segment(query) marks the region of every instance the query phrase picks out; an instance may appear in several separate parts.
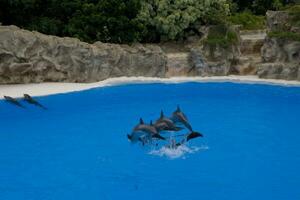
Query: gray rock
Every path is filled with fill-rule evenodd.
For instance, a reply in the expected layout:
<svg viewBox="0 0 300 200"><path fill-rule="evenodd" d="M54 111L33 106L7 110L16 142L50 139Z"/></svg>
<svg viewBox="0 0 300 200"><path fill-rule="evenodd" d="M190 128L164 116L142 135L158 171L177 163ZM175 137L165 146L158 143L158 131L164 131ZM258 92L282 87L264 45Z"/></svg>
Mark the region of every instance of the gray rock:
<svg viewBox="0 0 300 200"><path fill-rule="evenodd" d="M111 77L126 76L131 76L164 77L166 72L166 56L158 46L154 45L143 45L137 44L132 46L112 44L106 44L99 42L92 44L85 43L73 38L49 36L36 32L32 32L20 29L15 26L0 26L0 83L20 83L43 82L91 82L100 81Z"/></svg>
<svg viewBox="0 0 300 200"><path fill-rule="evenodd" d="M259 65L257 73L259 77L264 78L269 78L291 80L300 80L299 72L300 68L300 41L294 41L288 38L265 37L264 44L261 50L261 54L263 63ZM294 27L290 23L289 14L284 11L267 11L267 20L268 30L271 31L285 32L290 31L297 31L298 29Z"/></svg>
<svg viewBox="0 0 300 200"><path fill-rule="evenodd" d="M257 73L260 78L283 79L286 80L300 80L299 71L299 66L293 65L294 64L282 63L263 63L258 67L258 71Z"/></svg>
<svg viewBox="0 0 300 200"><path fill-rule="evenodd" d="M269 31L281 31L283 30L291 27L288 22L289 20L289 15L287 12L283 11L267 11L266 15L267 29Z"/></svg>
<svg viewBox="0 0 300 200"><path fill-rule="evenodd" d="M191 67L189 56L189 53L187 52L182 52L178 53L167 53L167 71L166 75L167 77L182 76L189 76L189 71Z"/></svg>
<svg viewBox="0 0 300 200"><path fill-rule="evenodd" d="M225 59L222 61L220 60L212 61L208 59L207 58L201 49L197 48L193 48L190 53L191 63L192 61L192 66L190 69L189 74L195 76L221 76L228 75L230 70L230 67Z"/></svg>
<svg viewBox="0 0 300 200"><path fill-rule="evenodd" d="M300 42L296 41L286 40L288 39L273 38L267 37L261 50L261 54L264 62L282 62L295 63L300 63Z"/></svg>

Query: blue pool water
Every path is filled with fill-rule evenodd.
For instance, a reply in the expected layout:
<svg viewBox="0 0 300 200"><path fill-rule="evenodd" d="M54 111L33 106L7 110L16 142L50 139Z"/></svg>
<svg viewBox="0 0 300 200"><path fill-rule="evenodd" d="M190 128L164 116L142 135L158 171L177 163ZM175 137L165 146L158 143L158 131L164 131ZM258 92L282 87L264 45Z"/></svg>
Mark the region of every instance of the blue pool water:
<svg viewBox="0 0 300 200"><path fill-rule="evenodd" d="M128 85L100 88L79 92L42 97L36 98L43 104L48 107L46 111L24 103L26 109L19 108L0 100L0 200L71 200L140 199L168 199L243 200L261 199L266 200L300 200L300 87L288 87L253 84L221 83L184 83L182 84L150 84ZM196 139L187 145L187 152L173 152L177 158L158 149L156 153L152 149L130 144L125 136L138 121L139 117L143 117L146 121L157 118L161 109L170 115L178 103L187 115L194 129L203 133L205 138Z"/></svg>

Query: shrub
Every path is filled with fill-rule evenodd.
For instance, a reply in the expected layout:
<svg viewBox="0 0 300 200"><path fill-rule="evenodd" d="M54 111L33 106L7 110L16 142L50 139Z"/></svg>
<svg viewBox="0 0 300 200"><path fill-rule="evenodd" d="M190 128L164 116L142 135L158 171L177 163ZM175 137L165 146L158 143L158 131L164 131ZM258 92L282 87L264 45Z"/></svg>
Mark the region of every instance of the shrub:
<svg viewBox="0 0 300 200"><path fill-rule="evenodd" d="M300 43L300 34L298 33L290 32L286 32L282 31L282 32L277 31L275 32L274 30L273 32L269 32L268 35L269 37L273 37L277 38L290 40L295 41L299 41Z"/></svg>
<svg viewBox="0 0 300 200"><path fill-rule="evenodd" d="M252 14L252 13L246 11L241 13L237 13L234 15L229 17L229 21L234 24L242 25L242 29L248 30L263 29L265 28L265 17L263 16L257 16Z"/></svg>
<svg viewBox="0 0 300 200"><path fill-rule="evenodd" d="M236 32L226 25L217 25L210 27L207 37L204 41L204 43L213 47L218 46L220 46L224 48L228 48L230 45L237 44L238 42L238 37Z"/></svg>
<svg viewBox="0 0 300 200"><path fill-rule="evenodd" d="M229 12L229 6L225 0L207 0L203 1L195 0L172 0L174 1L166 0L145 0L142 6L141 12L138 17L140 22L148 27L148 30L155 29L160 36L161 40L172 40L177 39L183 37L184 33L187 29L191 29L196 23L209 24L214 24L221 23Z"/></svg>
<svg viewBox="0 0 300 200"><path fill-rule="evenodd" d="M140 39L140 35L145 27L136 20L136 17L140 10L141 6L140 0L47 0L43 1L37 0L0 0L0 20L5 25L10 24L14 24L26 29L39 31L48 34L53 34L61 36L67 36L76 37L87 42L92 42L99 40L104 42L121 43L129 43L141 40Z"/></svg>
<svg viewBox="0 0 300 200"><path fill-rule="evenodd" d="M290 17L291 15L291 19L292 25L296 26L300 26L300 4L298 5L291 6L286 9L287 12L288 10Z"/></svg>

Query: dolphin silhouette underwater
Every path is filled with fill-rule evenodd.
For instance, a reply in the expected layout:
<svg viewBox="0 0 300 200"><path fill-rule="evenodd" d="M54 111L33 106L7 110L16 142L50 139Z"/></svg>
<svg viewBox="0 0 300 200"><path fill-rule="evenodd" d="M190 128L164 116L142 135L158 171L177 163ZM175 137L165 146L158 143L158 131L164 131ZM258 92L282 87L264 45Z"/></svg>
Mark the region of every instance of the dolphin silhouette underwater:
<svg viewBox="0 0 300 200"><path fill-rule="evenodd" d="M4 99L8 102L12 104L20 107L25 108L19 101L18 103L18 100L12 97L8 96L4 96Z"/></svg>
<svg viewBox="0 0 300 200"><path fill-rule="evenodd" d="M144 143L149 141L153 138L162 139L160 140L165 140L165 138L160 135L156 128L152 125L151 126L152 122L150 125L145 124L142 118L140 118L140 120L139 124L134 127L131 133L132 134L127 134L128 139L132 142L142 141Z"/></svg>
<svg viewBox="0 0 300 200"><path fill-rule="evenodd" d="M30 104L32 104L36 106L40 107L46 110L48 108L45 107L37 101L33 99L30 95L26 94L24 94L24 100Z"/></svg>

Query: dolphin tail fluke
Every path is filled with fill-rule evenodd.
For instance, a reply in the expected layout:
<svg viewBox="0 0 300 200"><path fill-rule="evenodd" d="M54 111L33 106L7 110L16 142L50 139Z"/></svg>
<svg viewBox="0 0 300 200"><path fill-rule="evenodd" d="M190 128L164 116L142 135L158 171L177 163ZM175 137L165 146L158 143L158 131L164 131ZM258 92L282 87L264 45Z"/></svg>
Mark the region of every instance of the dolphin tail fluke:
<svg viewBox="0 0 300 200"><path fill-rule="evenodd" d="M188 141L195 138L199 137L203 137L203 134L202 134L198 132L191 132L191 133L187 135L186 141Z"/></svg>
<svg viewBox="0 0 300 200"><path fill-rule="evenodd" d="M166 139L159 134L155 134L151 137L163 140L164 140Z"/></svg>

